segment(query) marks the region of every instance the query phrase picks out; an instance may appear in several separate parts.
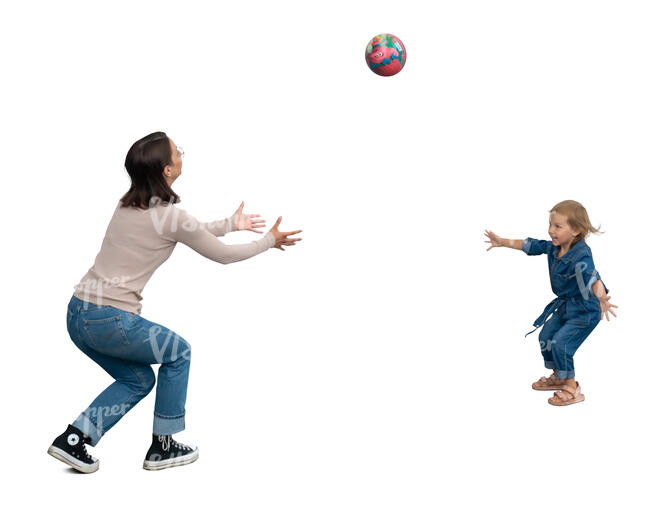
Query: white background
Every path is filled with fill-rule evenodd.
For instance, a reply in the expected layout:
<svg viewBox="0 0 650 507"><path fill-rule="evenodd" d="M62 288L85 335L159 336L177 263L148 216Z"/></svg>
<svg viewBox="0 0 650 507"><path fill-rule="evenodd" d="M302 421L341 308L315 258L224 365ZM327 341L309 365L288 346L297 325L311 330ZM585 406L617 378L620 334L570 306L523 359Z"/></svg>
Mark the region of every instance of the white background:
<svg viewBox="0 0 650 507"><path fill-rule="evenodd" d="M15 2L2 7L1 131L4 210L2 418L4 494L53 503L90 502L94 505L184 502L234 506L535 505L644 504L641 481L647 474L647 291L648 283L647 188L650 85L647 2L551 1L344 2ZM244 199L246 213L262 213L269 226L282 214L282 230L303 229L303 242L224 267L180 244L143 290L143 316L166 325L192 343L186 430L174 436L201 449L196 464L157 472L144 471L141 464L150 442L155 390L88 451L102 461L99 471L86 477L46 455L48 444L113 380L74 346L66 333L64 313L74 287L93 263L115 205L130 185L123 160L133 141L161 129L186 151L182 175L173 185L187 211L205 222L230 215ZM555 408L529 384L545 373L536 335L523 336L552 297L545 259L504 248L486 251L484 228L506 238L547 238L548 209L563 199L577 199L606 234L587 238L597 267L618 309L618 318L601 322L576 355L576 372L587 401L571 407ZM388 32L402 38L408 54L405 70L391 78L377 77L366 67L363 50L373 35ZM262 236L238 231L224 241L246 242Z"/></svg>

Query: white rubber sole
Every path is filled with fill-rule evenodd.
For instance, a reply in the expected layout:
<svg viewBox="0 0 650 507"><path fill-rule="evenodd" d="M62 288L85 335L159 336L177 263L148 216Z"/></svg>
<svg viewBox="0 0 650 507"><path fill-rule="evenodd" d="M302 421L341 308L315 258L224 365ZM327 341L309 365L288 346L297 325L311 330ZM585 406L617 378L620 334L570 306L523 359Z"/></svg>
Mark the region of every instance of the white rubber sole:
<svg viewBox="0 0 650 507"><path fill-rule="evenodd" d="M91 465L85 463L79 460L62 450L51 445L48 449L48 454L72 467L80 472L85 473L92 473L96 471L99 467L99 460L97 460Z"/></svg>
<svg viewBox="0 0 650 507"><path fill-rule="evenodd" d="M174 458L170 458L166 460L158 461L154 461L144 460L143 468L147 470L160 470L171 467L180 466L192 463L198 459L198 447L193 452L184 456Z"/></svg>

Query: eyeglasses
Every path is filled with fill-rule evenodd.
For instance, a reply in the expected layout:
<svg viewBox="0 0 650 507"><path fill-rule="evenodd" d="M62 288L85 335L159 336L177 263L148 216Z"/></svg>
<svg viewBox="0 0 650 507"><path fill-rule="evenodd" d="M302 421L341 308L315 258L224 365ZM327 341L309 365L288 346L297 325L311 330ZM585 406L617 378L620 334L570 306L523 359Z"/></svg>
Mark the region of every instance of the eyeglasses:
<svg viewBox="0 0 650 507"><path fill-rule="evenodd" d="M177 151L179 152L181 160L182 158L183 160L184 154L184 150L179 146L177 146Z"/></svg>

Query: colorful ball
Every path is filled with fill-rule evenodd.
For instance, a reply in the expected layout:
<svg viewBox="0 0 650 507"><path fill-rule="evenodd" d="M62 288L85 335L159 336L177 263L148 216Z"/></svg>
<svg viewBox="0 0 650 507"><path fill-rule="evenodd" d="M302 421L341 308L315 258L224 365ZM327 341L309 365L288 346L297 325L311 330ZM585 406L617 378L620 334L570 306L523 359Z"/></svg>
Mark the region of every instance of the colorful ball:
<svg viewBox="0 0 650 507"><path fill-rule="evenodd" d="M365 53L366 63L373 72L381 76L392 76L400 72L404 66L406 61L406 50L401 40L395 36L390 34L381 34L376 36L368 43Z"/></svg>

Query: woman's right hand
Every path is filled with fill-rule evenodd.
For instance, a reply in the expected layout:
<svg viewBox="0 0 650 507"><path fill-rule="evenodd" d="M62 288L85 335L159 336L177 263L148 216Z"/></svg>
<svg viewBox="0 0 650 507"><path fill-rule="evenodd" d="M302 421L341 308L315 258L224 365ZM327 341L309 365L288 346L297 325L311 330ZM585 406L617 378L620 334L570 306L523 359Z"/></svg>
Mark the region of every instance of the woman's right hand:
<svg viewBox="0 0 650 507"><path fill-rule="evenodd" d="M491 243L491 245L487 250L488 252L491 248L496 247L500 247L504 246L504 244L503 239L491 231L485 230L485 234L489 239L489 241L484 241L487 243Z"/></svg>
<svg viewBox="0 0 650 507"><path fill-rule="evenodd" d="M278 248L284 251L283 246L290 246L294 245L296 241L299 241L303 238L289 238L289 236L302 232L302 230L298 230L287 232L279 232L278 227L283 217L279 216L273 227L268 231L272 233L275 238L275 243L274 248Z"/></svg>

